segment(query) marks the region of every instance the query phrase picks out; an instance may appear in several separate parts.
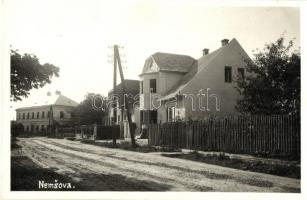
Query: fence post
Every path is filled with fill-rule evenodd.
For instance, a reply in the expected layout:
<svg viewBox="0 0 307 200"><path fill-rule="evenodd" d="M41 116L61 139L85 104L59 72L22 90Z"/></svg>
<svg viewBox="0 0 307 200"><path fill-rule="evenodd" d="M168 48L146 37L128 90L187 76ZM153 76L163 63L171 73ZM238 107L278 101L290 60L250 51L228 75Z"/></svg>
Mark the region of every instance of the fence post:
<svg viewBox="0 0 307 200"><path fill-rule="evenodd" d="M93 127L93 139L95 142L97 135L97 124L94 124Z"/></svg>
<svg viewBox="0 0 307 200"><path fill-rule="evenodd" d="M80 127L81 135L81 139L85 138L84 137L84 126L82 124Z"/></svg>

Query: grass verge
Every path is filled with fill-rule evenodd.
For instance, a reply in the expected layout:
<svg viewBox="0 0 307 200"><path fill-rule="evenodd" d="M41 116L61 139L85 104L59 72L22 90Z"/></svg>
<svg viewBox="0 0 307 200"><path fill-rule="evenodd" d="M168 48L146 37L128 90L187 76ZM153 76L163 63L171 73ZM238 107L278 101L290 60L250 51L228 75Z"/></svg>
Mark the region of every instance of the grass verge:
<svg viewBox="0 0 307 200"><path fill-rule="evenodd" d="M266 159L261 160L257 159L245 159L231 158L223 153L211 154L202 154L196 151L189 153L163 154L161 155L167 157L185 159L195 161L222 166L232 168L249 171L258 172L275 175L292 178L299 179L301 178L301 170L300 166L291 162L287 164L281 164L277 162L272 162L264 160Z"/></svg>

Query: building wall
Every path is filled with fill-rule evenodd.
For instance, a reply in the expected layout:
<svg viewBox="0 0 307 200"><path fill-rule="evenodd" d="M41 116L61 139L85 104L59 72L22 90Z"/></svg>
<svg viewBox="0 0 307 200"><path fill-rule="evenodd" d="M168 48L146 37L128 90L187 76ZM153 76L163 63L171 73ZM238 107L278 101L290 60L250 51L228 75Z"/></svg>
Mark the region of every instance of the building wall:
<svg viewBox="0 0 307 200"><path fill-rule="evenodd" d="M164 107L161 107L160 101L157 99L165 95L184 75L184 74L185 73L160 71L161 72L146 74L142 74L140 77L140 81L143 81L143 94L140 94L140 109L143 110L148 110L152 109L157 110L158 114L158 122L166 120L165 119L165 115L166 111ZM157 88L157 92L154 94L150 93L150 79L156 79ZM143 117L146 119L149 117ZM141 85L140 87L140 92L141 90Z"/></svg>
<svg viewBox="0 0 307 200"><path fill-rule="evenodd" d="M233 42L228 44L218 56L211 63L198 73L198 75L192 79L182 92L182 94L191 94L196 97L200 90L202 89L202 93L206 95L201 98L195 98L194 104L196 107L195 111L192 108L192 100L184 100L185 114L185 119L199 119L205 117L209 115L216 115L220 116L238 114L238 112L235 108L236 103L240 96L236 88L236 81L238 76L237 69L240 68L245 68L246 64L244 59L249 59L245 52L237 42ZM232 66L232 83L225 83L225 66ZM218 111L216 108L216 98L209 95L215 95L218 97L220 108ZM201 111L198 107L201 100L202 106L206 109ZM200 68L202 67L200 62ZM245 74L246 76L246 69Z"/></svg>
<svg viewBox="0 0 307 200"><path fill-rule="evenodd" d="M198 62L198 72L179 93L187 97L176 100L177 104L176 115L185 120L193 119L194 120L202 119L210 115L222 116L239 114L235 108L237 100L241 97L235 87L237 86L236 81L238 77L238 68L245 68L245 76L249 74L247 73L245 67L246 67L245 59L250 59L246 53L237 41L234 41L225 46L219 54L210 63L204 67L204 63ZM169 102L164 102L158 113L160 119L162 123L167 121L167 108L175 105ZM226 83L225 81L225 66L232 66L232 83Z"/></svg>
<svg viewBox="0 0 307 200"><path fill-rule="evenodd" d="M164 96L174 85L180 81L180 80L184 75L184 73L172 72L160 71L159 74L159 78L158 76L159 82L159 91L162 96Z"/></svg>
<svg viewBox="0 0 307 200"><path fill-rule="evenodd" d="M143 82L143 92L144 93L140 93L140 108L142 110L147 110L151 108L150 99L151 98L150 94L150 79L156 79L157 89L157 93L160 93L161 91L161 87L159 87L160 82L159 77L159 73L153 73L149 74L144 74L140 76L140 92L141 92L141 82Z"/></svg>
<svg viewBox="0 0 307 200"><path fill-rule="evenodd" d="M27 129L27 127L29 127L29 131L37 132L37 125L39 127L38 131L42 131L42 127L43 125L46 129L49 124L48 111L50 111L50 106L35 106L37 107L33 107L18 109L16 111L16 122L18 123L22 123L25 128L25 132ZM71 120L71 112L73 108L74 107L68 106L54 105L52 106L53 110L53 119L58 122L62 125L67 124L72 121ZM64 112L64 118L60 118L60 111ZM44 119L42 116L43 111L45 114ZM34 118L32 118L32 114L34 111ZM29 119L27 119L27 115L29 112ZM24 113L25 115L25 119L22 118ZM37 113L39 113L39 117L37 119ZM31 126L32 128L33 129L33 125L35 130L32 130L31 131Z"/></svg>

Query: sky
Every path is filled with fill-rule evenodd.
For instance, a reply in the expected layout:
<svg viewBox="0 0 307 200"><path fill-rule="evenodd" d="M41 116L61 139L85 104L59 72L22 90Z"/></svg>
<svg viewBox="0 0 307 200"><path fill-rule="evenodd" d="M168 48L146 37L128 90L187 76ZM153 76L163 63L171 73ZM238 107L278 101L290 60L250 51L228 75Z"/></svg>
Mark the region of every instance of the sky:
<svg viewBox="0 0 307 200"><path fill-rule="evenodd" d="M113 84L113 63L109 62L112 55L112 45L117 44L122 47L119 51L122 55L125 79L138 79L146 58L157 52L165 52L189 55L196 59L200 58L202 54L202 49L207 48L212 52L221 46L221 40L225 38L231 39L236 38L249 55L253 58L253 50L263 48L265 43L273 42L283 34L289 39L295 38L295 48L298 49L300 45L300 13L298 8L280 7L219 7L205 4L205 1L192 0L188 1L175 1L171 0L159 1L130 0L122 1L114 0L110 1L90 0L5 0L4 4L7 15L7 19L9 42L13 49L18 49L20 53L31 53L36 55L42 64L51 63L60 68L60 78L52 78L52 83L40 89L32 89L29 97L20 102L11 104L12 118L14 118L14 109L19 107L30 106L37 102L43 101L48 91L54 93L57 89L64 95L78 102L82 101L87 91L107 95Z"/></svg>

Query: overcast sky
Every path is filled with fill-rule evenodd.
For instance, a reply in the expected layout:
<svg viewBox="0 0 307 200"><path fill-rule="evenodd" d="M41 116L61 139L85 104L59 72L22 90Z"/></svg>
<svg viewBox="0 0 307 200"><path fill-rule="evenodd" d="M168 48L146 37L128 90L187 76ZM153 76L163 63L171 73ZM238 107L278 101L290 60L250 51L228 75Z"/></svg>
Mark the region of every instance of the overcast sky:
<svg viewBox="0 0 307 200"><path fill-rule="evenodd" d="M112 64L108 63L108 55L112 55L112 50L107 47L117 43L125 48L119 50L125 55L124 72L125 78L136 79L141 72L145 59L155 52L165 52L190 55L196 59L202 56L202 48L209 48L211 52L221 46L220 41L225 38L231 39L235 37L252 58L252 50L263 47L265 43L274 41L285 32L287 39L295 38L296 48L300 45L299 12L298 8L256 7L207 7L203 1L102 1L86 0L82 1L32 0L10 0L4 2L9 15L8 19L10 43L14 49L19 49L21 53L32 53L37 55L41 63L52 63L60 68L60 77L53 79L52 84L48 85L41 89L31 91L31 96L23 101L12 104L12 109L19 107L31 105L42 100L48 91L60 90L64 95L78 102L82 101L84 96L88 92L93 92L105 95L112 87Z"/></svg>

